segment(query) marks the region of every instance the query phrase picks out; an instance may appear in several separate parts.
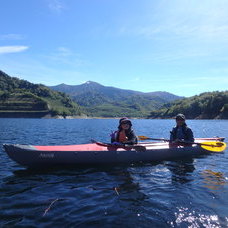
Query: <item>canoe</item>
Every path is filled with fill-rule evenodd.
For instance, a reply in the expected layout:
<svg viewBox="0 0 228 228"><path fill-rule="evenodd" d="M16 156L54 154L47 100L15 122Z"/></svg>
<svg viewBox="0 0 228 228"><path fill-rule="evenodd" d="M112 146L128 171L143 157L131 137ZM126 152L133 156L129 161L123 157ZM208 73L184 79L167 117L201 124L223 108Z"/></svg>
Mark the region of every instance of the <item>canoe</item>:
<svg viewBox="0 0 228 228"><path fill-rule="evenodd" d="M4 144L3 147L10 158L22 166L31 167L44 166L67 165L103 164L116 163L135 163L142 162L146 163L150 162L168 160L190 157L211 153L218 148L220 152L225 150L225 143L221 142L218 147L207 146L208 143L216 144L219 140L208 141L204 142L206 147L200 144L205 140L200 139L192 145L171 145L167 142L142 143L132 146L116 146L109 144L101 143L97 142L88 144L68 145L41 146L35 145L9 144Z"/></svg>

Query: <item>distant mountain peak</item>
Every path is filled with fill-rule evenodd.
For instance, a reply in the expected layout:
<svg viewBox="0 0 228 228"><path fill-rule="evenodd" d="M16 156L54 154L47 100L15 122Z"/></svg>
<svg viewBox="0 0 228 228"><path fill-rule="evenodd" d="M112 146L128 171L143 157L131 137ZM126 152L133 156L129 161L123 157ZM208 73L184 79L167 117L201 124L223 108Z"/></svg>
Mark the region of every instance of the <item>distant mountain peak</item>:
<svg viewBox="0 0 228 228"><path fill-rule="evenodd" d="M82 84L87 85L102 85L98 83L93 81L86 81L86 82Z"/></svg>
<svg viewBox="0 0 228 228"><path fill-rule="evenodd" d="M89 84L94 83L93 81L86 81L85 84Z"/></svg>

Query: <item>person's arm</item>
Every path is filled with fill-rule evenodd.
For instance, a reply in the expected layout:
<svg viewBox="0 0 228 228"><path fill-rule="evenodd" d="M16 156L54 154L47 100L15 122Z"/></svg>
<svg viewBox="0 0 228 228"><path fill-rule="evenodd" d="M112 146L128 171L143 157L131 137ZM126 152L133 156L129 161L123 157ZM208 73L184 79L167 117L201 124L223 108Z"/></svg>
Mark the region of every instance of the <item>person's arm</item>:
<svg viewBox="0 0 228 228"><path fill-rule="evenodd" d="M174 134L174 127L171 132L170 130L170 142L171 142L175 141Z"/></svg>
<svg viewBox="0 0 228 228"><path fill-rule="evenodd" d="M192 131L191 128L188 128L187 131L187 141L192 142L194 142L194 136Z"/></svg>
<svg viewBox="0 0 228 228"><path fill-rule="evenodd" d="M111 143L116 142L117 142L117 133L118 133L116 130L114 133L113 131L110 135L111 139Z"/></svg>

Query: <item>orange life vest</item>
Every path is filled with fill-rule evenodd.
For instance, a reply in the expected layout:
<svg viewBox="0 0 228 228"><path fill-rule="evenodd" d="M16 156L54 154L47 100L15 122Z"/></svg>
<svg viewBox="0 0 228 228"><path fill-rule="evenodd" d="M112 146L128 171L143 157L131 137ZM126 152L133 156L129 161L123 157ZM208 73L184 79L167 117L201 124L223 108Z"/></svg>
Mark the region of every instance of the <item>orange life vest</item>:
<svg viewBox="0 0 228 228"><path fill-rule="evenodd" d="M123 130L119 132L119 142L124 142L128 140L128 139L125 133L125 130Z"/></svg>

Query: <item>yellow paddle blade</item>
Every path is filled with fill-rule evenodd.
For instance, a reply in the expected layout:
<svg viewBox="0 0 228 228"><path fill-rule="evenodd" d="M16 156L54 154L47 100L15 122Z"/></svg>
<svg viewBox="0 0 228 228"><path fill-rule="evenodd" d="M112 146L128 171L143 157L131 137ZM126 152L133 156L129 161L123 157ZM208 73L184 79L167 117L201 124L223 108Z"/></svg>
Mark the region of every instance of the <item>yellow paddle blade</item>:
<svg viewBox="0 0 228 228"><path fill-rule="evenodd" d="M141 140L146 140L151 138L144 136L136 136Z"/></svg>
<svg viewBox="0 0 228 228"><path fill-rule="evenodd" d="M216 152L221 152L225 150L226 148L226 143L222 142L211 141L207 142L199 143L200 146L201 144L201 147L209 151Z"/></svg>

